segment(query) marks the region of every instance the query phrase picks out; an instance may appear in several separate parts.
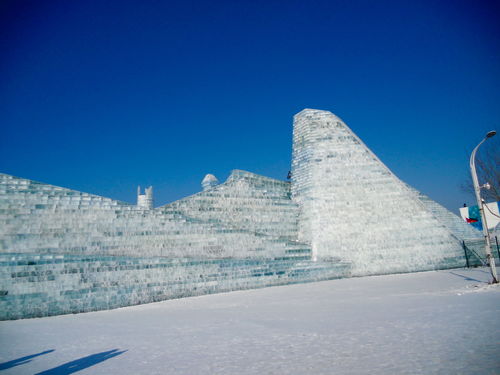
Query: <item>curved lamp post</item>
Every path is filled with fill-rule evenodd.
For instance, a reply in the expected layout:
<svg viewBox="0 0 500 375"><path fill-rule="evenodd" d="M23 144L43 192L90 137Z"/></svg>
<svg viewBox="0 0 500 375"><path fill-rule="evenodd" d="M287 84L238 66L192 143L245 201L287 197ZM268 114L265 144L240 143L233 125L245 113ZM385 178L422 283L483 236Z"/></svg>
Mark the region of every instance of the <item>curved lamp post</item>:
<svg viewBox="0 0 500 375"><path fill-rule="evenodd" d="M493 277L492 283L498 283L498 280L494 258L491 253L490 240L483 204L483 200L481 199L480 192L481 187L479 185L475 165L475 156L478 149L487 139L493 137L496 133L496 131L491 131L486 134L484 139L475 147L471 155L470 160L470 166L477 202L480 212L482 221L483 233L485 240L485 250L492 277Z"/></svg>

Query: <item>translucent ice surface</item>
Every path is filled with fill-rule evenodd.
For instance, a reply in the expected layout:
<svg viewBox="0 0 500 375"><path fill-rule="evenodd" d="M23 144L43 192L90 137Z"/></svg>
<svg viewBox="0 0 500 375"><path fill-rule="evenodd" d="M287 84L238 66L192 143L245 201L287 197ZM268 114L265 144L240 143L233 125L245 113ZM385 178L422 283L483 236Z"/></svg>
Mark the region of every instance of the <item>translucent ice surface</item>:
<svg viewBox="0 0 500 375"><path fill-rule="evenodd" d="M156 209L132 205L106 198L7 175L0 173L0 251L12 253L91 254L107 255L214 258L285 258L310 259L310 247L297 241L298 206L290 200L290 183L242 171L234 171L226 182L184 199Z"/></svg>
<svg viewBox="0 0 500 375"><path fill-rule="evenodd" d="M291 183L235 169L223 184L210 173L202 180L202 192L154 209L152 187L139 192L136 205L0 173L0 320L106 309L185 296L362 275L417 271L465 266L465 259L461 241L466 238L471 264L481 264L483 249L481 235L443 207L399 180L338 117L327 111L305 109L294 117L292 172Z"/></svg>
<svg viewBox="0 0 500 375"><path fill-rule="evenodd" d="M314 257L320 259L338 257L352 262L354 274L362 275L380 273L419 271L462 264L462 250L459 241L449 230L422 202L415 191L411 190L390 171L337 116L327 111L305 109L294 117L292 172L292 200L300 206L299 240L311 244Z"/></svg>

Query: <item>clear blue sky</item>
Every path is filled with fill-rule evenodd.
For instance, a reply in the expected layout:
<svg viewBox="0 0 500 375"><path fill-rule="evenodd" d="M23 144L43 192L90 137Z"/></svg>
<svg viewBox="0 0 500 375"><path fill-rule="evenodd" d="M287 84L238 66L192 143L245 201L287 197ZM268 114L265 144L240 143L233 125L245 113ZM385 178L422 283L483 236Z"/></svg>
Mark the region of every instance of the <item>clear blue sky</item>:
<svg viewBox="0 0 500 375"><path fill-rule="evenodd" d="M472 199L460 191L459 184L468 177L468 154L488 130L500 128L500 14L498 1L271 1L31 1L5 0L0 3L0 172L10 174L134 203L137 184L154 186L157 206L199 191L202 178L208 172L225 181L231 169L242 169L284 180L290 167L292 127L292 116L305 107L329 110L340 116L400 178L453 210Z"/></svg>

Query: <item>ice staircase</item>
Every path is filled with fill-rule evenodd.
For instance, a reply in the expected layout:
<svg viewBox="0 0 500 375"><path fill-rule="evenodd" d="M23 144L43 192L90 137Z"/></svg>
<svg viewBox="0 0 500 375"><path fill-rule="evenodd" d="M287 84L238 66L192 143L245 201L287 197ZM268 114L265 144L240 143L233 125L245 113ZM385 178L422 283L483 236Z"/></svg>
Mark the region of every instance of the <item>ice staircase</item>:
<svg viewBox="0 0 500 375"><path fill-rule="evenodd" d="M430 212L444 225L451 231L454 236L461 240L468 239L478 239L482 238L482 233L475 228L468 224L462 219L448 210L437 202L408 185L406 186L417 195L418 199L422 202L429 212Z"/></svg>
<svg viewBox="0 0 500 375"><path fill-rule="evenodd" d="M295 208L287 195L288 183L241 172L236 179L235 174L229 183L205 194L200 194L182 200L182 204L175 203L158 209L146 210L132 205L106 198L3 174L0 174L0 251L14 253L85 254L127 256L202 257L215 258L219 257L285 259L305 260L311 255L307 245L293 242L296 231ZM253 186L241 182L244 178L253 180ZM222 190L219 196L213 193Z"/></svg>
<svg viewBox="0 0 500 375"><path fill-rule="evenodd" d="M289 200L289 184L240 171L233 173L226 183L178 202L155 209L146 209L110 199L12 176L0 174L0 319L16 319L100 310L183 297L236 290L324 280L350 276L350 264L339 261L311 261L311 246L295 241L297 207Z"/></svg>
<svg viewBox="0 0 500 375"><path fill-rule="evenodd" d="M349 276L350 265L346 263L317 262L286 259L281 260L269 259L206 259L184 258L153 258L28 254L0 254L0 320L28 318L102 310L153 302L169 299L246 289L333 279Z"/></svg>

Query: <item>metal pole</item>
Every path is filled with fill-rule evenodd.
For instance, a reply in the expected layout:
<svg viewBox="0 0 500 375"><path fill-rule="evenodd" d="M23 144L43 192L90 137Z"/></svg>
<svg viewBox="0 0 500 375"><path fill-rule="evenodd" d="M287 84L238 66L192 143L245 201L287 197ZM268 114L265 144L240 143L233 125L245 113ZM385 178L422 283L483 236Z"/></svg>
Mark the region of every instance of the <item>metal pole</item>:
<svg viewBox="0 0 500 375"><path fill-rule="evenodd" d="M500 253L498 239L496 235L495 238L497 250L497 252L499 260L500 260Z"/></svg>
<svg viewBox="0 0 500 375"><path fill-rule="evenodd" d="M467 253L467 249L465 243L465 241L462 241L462 243L463 247L466 260L466 267L469 268L470 268L469 265L469 261Z"/></svg>
<svg viewBox="0 0 500 375"><path fill-rule="evenodd" d="M490 239L482 200L480 196L480 189L477 176L475 165L475 156L478 149L481 145L488 138L495 134L491 132L476 146L471 155L470 162L470 166L474 187L476 198L480 212L482 220L483 233L485 241L485 251L488 263L490 267L490 271L493 278L492 283L498 283L498 277L497 275L494 257L492 257L491 250Z"/></svg>

